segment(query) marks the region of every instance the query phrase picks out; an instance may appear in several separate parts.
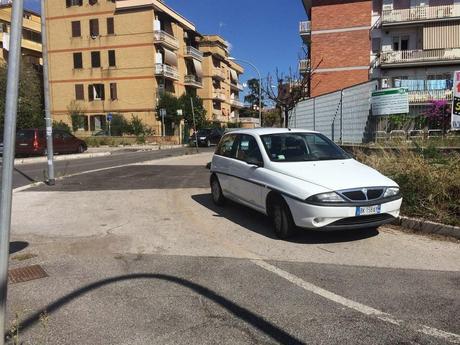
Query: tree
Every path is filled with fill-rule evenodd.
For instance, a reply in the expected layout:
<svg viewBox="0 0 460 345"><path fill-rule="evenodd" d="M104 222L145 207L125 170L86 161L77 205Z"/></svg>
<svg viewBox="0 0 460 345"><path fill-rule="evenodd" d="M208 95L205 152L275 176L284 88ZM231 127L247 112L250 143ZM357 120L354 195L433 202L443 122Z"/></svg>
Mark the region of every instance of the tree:
<svg viewBox="0 0 460 345"><path fill-rule="evenodd" d="M247 81L247 85L249 89L249 93L244 97L244 102L249 104L251 109L255 112L258 110L259 104L259 80L254 78ZM263 94L261 94L261 108L263 109L265 106L264 100L265 98ZM253 117L257 117L255 116L250 116Z"/></svg>
<svg viewBox="0 0 460 345"><path fill-rule="evenodd" d="M263 123L265 127L278 127L282 124L280 123L281 115L281 110L278 108L275 108L271 109L267 109L263 112L262 113Z"/></svg>
<svg viewBox="0 0 460 345"><path fill-rule="evenodd" d="M201 98L195 95L191 95L183 94L179 99L180 108L183 112L183 118L188 126L191 127L193 126L193 116L191 103L191 99L192 99L194 107L195 124L198 129L203 128L208 126L208 122L206 118L206 110L204 109L203 102Z"/></svg>
<svg viewBox="0 0 460 345"><path fill-rule="evenodd" d="M444 133L446 132L450 122L451 116L451 110L450 105L447 101L443 100L436 100L432 101L426 113L424 114L427 119L429 126L433 129L442 129Z"/></svg>
<svg viewBox="0 0 460 345"><path fill-rule="evenodd" d="M178 98L174 94L168 93L163 93L160 98L157 105L156 111L158 120L162 122L162 118L160 112L161 109L164 109L166 112L164 119L165 128L170 129L173 123L176 124L180 123L181 117L177 115L177 111L182 108Z"/></svg>
<svg viewBox="0 0 460 345"><path fill-rule="evenodd" d="M81 128L84 128L86 124L86 117L84 114L84 107L79 103L75 101L73 101L67 106L67 110L71 119L72 130L75 132L76 131Z"/></svg>
<svg viewBox="0 0 460 345"><path fill-rule="evenodd" d="M40 75L38 71L28 64L22 64L21 66L20 73L17 116L17 128L44 127L44 114L43 89ZM7 65L5 64L0 66L0 127L3 129L5 108L5 101L7 82Z"/></svg>

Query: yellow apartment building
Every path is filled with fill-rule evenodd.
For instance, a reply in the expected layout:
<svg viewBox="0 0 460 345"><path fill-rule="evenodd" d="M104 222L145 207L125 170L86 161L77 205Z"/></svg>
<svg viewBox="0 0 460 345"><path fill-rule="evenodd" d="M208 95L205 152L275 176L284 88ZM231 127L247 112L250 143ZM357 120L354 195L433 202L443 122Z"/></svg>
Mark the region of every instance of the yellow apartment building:
<svg viewBox="0 0 460 345"><path fill-rule="evenodd" d="M198 89L198 94L202 99L209 119L222 123L233 122L237 122L239 117L239 109L243 107L243 103L240 100L239 93L243 88L239 81L240 75L245 71L242 67L233 61L229 60L228 45L224 39L217 35L204 35L200 42L200 50L203 55L203 88Z"/></svg>
<svg viewBox="0 0 460 345"><path fill-rule="evenodd" d="M84 115L84 126L80 129L93 132L105 128L108 114L120 114L129 119L134 115L138 116L143 122L153 128L156 134L161 134L161 123L157 120L156 107L159 96L164 92L172 93L178 97L185 93L192 94L202 89L206 64L204 54L200 50L201 35L197 32L195 25L161 1L153 0L49 0L46 7L50 79L51 109L54 120L70 123L70 110L78 108Z"/></svg>
<svg viewBox="0 0 460 345"><path fill-rule="evenodd" d="M41 22L40 15L32 11L24 9L23 19L22 42L21 40L22 50L22 61L28 63L37 65L41 63L42 52L41 37ZM10 4L2 4L0 7L0 42L2 50L0 57L0 62L3 63L8 61L8 56L9 48L12 5Z"/></svg>

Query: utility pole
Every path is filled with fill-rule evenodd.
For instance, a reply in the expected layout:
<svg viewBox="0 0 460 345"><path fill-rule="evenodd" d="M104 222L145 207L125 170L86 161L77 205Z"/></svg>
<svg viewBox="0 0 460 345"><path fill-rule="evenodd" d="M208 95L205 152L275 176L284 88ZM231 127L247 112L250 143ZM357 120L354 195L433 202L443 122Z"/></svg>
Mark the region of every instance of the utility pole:
<svg viewBox="0 0 460 345"><path fill-rule="evenodd" d="M6 324L6 308L8 276L9 247L11 220L12 194L12 184L14 163L17 111L21 49L22 24L23 20L23 0L14 0L12 7L10 45L7 76L7 85L5 106L4 139L4 145L2 167L2 173L0 205L0 345L4 345Z"/></svg>
<svg viewBox="0 0 460 345"><path fill-rule="evenodd" d="M198 153L198 136L196 128L196 123L195 119L194 106L193 99L192 97L190 98L192 113L193 124L194 130L195 142L196 150Z"/></svg>
<svg viewBox="0 0 460 345"><path fill-rule="evenodd" d="M52 122L50 110L49 76L48 61L47 39L46 22L45 0L41 0L41 23L42 45L43 67L44 98L45 110L46 133L47 147L47 158L48 176L47 185L55 185L54 164L53 138L52 129Z"/></svg>

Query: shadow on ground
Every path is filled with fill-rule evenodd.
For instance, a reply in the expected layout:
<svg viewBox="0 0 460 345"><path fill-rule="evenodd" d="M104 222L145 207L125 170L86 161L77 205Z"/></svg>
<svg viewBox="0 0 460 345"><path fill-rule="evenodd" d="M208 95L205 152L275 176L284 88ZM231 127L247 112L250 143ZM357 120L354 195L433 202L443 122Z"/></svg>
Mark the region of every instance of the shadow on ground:
<svg viewBox="0 0 460 345"><path fill-rule="evenodd" d="M29 243L24 241L14 241L9 243L9 254L14 254L21 251L29 246Z"/></svg>
<svg viewBox="0 0 460 345"><path fill-rule="evenodd" d="M189 289L202 297L211 301L222 307L235 317L245 322L249 325L273 339L278 343L289 345L305 345L305 343L296 338L274 324L266 320L259 315L241 306L221 295L220 295L206 287L185 279L174 276L162 274L144 273L137 273L109 278L95 282L77 289L49 304L41 310L36 312L20 323L19 328L24 331L31 327L40 321L40 317L44 314L51 315L61 308L67 305L76 299L81 297L97 289L113 284L136 280L160 280L179 285ZM8 341L14 335L9 332L4 335Z"/></svg>
<svg viewBox="0 0 460 345"><path fill-rule="evenodd" d="M222 217L227 219L236 224L256 233L260 234L272 239L277 239L273 232L270 219L266 216L254 210L230 201L228 201L224 207L217 207L212 201L211 195L207 193L203 194L192 195L192 199L196 202L214 212L216 217ZM313 244L349 242L367 239L378 235L379 231L375 229L362 229L342 231L332 231L324 232L298 229L296 235L286 241L296 243Z"/></svg>

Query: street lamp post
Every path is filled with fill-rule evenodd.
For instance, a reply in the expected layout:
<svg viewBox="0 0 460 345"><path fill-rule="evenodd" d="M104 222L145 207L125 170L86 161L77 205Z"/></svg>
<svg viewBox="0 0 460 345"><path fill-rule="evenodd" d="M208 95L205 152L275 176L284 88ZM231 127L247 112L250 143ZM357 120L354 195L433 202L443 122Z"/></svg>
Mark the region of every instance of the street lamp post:
<svg viewBox="0 0 460 345"><path fill-rule="evenodd" d="M262 83L261 75L259 70L254 64L249 61L243 59L231 57L229 57L229 60L234 61L239 61L248 64L255 69L258 75L259 81L259 123L262 128L262 95L261 91Z"/></svg>

